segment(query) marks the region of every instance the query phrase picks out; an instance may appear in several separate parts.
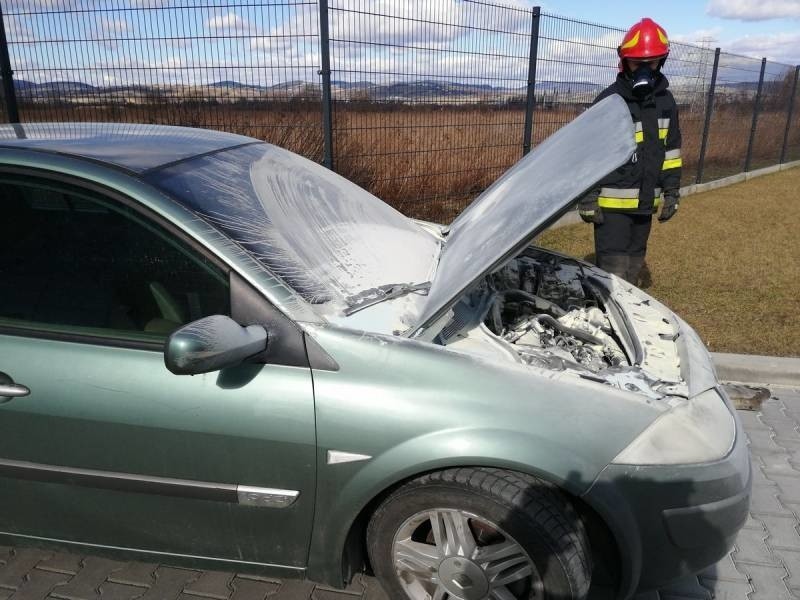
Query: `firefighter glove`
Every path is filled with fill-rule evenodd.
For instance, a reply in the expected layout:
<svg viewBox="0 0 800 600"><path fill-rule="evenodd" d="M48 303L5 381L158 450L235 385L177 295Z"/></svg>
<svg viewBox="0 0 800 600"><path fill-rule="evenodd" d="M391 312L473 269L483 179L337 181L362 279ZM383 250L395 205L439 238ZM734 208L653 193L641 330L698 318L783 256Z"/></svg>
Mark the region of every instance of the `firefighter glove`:
<svg viewBox="0 0 800 600"><path fill-rule="evenodd" d="M599 192L594 192L586 195L579 202L579 213L583 221L589 223L601 224L604 220L602 210L598 205L598 198Z"/></svg>
<svg viewBox="0 0 800 600"><path fill-rule="evenodd" d="M664 204L659 215L658 220L660 222L665 222L672 218L677 211L679 206L679 192L675 191L665 192Z"/></svg>

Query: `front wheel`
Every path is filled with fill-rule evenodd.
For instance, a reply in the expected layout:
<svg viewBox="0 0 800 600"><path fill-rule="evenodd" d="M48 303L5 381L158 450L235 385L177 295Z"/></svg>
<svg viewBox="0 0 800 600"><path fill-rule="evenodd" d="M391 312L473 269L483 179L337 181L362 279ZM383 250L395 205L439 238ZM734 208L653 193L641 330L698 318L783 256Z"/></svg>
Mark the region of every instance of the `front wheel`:
<svg viewBox="0 0 800 600"><path fill-rule="evenodd" d="M374 571L391 598L408 598L412 600L521 600L526 599L576 600L586 598L592 570L585 530L566 497L550 484L525 474L489 468L459 468L431 473L407 483L391 494L372 515L367 531L368 552Z"/></svg>

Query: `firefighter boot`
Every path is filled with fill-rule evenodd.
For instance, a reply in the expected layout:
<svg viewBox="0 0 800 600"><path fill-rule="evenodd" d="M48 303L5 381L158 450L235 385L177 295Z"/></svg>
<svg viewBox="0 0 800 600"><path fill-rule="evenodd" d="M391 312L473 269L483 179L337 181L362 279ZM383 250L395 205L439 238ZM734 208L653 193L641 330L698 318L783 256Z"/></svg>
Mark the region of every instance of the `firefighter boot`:
<svg viewBox="0 0 800 600"><path fill-rule="evenodd" d="M598 258L598 265L600 268L621 278L627 279L630 260L630 255L600 255Z"/></svg>
<svg viewBox="0 0 800 600"><path fill-rule="evenodd" d="M631 256L629 259L628 271L625 279L632 284L637 285L638 279L644 265L644 256Z"/></svg>

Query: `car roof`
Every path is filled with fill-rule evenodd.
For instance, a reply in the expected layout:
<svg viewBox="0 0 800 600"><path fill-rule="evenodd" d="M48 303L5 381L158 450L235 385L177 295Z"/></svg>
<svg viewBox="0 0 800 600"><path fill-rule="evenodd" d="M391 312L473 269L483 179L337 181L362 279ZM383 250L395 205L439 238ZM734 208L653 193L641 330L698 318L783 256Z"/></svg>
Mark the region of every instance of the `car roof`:
<svg viewBox="0 0 800 600"><path fill-rule="evenodd" d="M104 163L136 173L140 173L197 156L247 144L260 143L256 139L229 133L211 130L159 125L120 123L21 123L0 125L0 147L30 150L70 155Z"/></svg>

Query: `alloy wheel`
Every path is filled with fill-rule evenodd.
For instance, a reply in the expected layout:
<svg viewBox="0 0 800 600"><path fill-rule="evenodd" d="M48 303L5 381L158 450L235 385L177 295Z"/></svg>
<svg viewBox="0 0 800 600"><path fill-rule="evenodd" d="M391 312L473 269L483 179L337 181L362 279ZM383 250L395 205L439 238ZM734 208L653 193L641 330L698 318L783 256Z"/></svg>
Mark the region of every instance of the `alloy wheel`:
<svg viewBox="0 0 800 600"><path fill-rule="evenodd" d="M395 570L408 597L415 600L518 600L542 597L542 579L534 564L523 547L497 525L474 514L459 510L442 508L417 513L405 521L395 535L392 548Z"/></svg>

